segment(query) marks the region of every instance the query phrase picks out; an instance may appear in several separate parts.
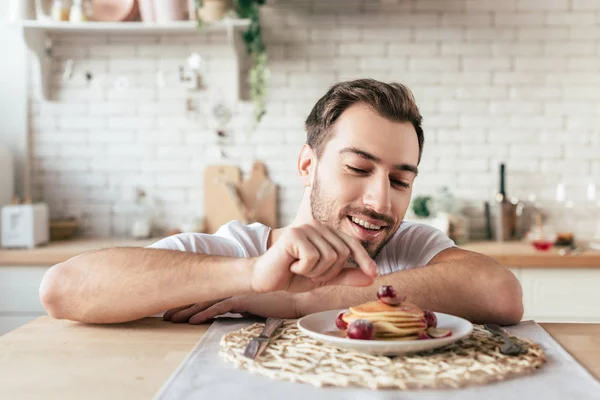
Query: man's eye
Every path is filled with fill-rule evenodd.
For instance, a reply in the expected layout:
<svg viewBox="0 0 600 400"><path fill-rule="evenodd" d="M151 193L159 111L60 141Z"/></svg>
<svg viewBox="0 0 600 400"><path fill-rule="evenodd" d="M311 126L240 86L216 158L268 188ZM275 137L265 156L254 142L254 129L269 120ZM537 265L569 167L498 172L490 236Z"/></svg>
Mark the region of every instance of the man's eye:
<svg viewBox="0 0 600 400"><path fill-rule="evenodd" d="M363 174L367 173L368 171L352 167L352 166L347 165L346 167L351 171L356 173Z"/></svg>
<svg viewBox="0 0 600 400"><path fill-rule="evenodd" d="M393 180L391 181L393 185L398 186L404 188L408 188L411 186L407 183L402 181L395 180Z"/></svg>

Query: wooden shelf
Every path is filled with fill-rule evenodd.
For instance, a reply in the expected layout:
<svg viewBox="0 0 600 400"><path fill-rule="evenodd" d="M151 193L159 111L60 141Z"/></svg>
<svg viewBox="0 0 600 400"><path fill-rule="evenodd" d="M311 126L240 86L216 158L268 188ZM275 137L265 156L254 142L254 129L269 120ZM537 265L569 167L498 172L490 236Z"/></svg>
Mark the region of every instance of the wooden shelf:
<svg viewBox="0 0 600 400"><path fill-rule="evenodd" d="M228 19L217 22L203 25L202 29L199 29L196 21L179 21L161 24L155 23L133 22L87 22L79 23L47 21L23 21L22 26L27 31L42 31L46 33L91 33L106 34L117 33L150 34L187 33L197 32L200 34L204 31L215 31L245 28L249 25L250 21L247 19Z"/></svg>
<svg viewBox="0 0 600 400"><path fill-rule="evenodd" d="M250 25L250 19L225 19L219 22L207 23L199 28L196 21L178 21L164 24L137 22L84 22L80 23L47 21L27 20L20 23L25 41L36 57L39 62L41 78L42 97L46 100L51 100L50 77L52 62L52 40L55 35L84 34L94 35L127 34L134 36L143 35L190 34L196 33L201 36L204 32L215 32L222 31L227 33L228 41L234 52L237 73L233 78L237 83L235 97L239 99L241 95L241 83L245 81L241 74L242 59L246 54L246 50L241 38L241 32Z"/></svg>

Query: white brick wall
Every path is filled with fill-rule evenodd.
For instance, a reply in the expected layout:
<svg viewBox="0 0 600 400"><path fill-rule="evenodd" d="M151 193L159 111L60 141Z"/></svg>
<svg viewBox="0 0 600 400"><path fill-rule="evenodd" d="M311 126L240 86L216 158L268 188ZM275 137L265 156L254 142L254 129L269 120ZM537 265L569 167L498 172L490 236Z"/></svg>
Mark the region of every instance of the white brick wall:
<svg viewBox="0 0 600 400"><path fill-rule="evenodd" d="M474 216L497 189L497 163L507 162L509 194L523 198L535 193L549 205L557 182L565 181L569 195L583 205L586 184L594 179L600 186L600 2L595 0L351 0L279 0L263 9L263 24L271 65L269 113L251 138L246 135L252 125L252 107L244 103L235 106L235 115L224 152L247 171L254 157L265 160L280 188L279 211L281 225L291 222L302 192L295 170L295 158L304 140L303 121L315 101L337 80L366 77L397 81L411 85L423 113L426 141L421 173L414 194L430 193L445 184L475 208ZM135 186L144 187L157 202L158 226L169 230L189 217L202 213L202 172L205 165L214 161L209 150L216 140L206 120L212 91L227 91L233 66L232 54L222 34L153 37L105 36L68 36L56 38L53 90L56 102L42 102L34 86L31 91L30 117L36 194L49 202L54 214L79 213L84 220L87 235L126 235L128 215L123 205L130 201ZM178 68L192 51L198 51L208 60L205 80L208 90L190 94L178 83ZM62 64L70 57L76 62L72 81L62 81ZM186 112L186 99L190 95L204 115ZM165 87L156 85L156 71L163 71ZM89 88L83 74L89 70L96 77ZM590 235L593 224L581 223L583 236ZM127 84L115 85L118 79L127 78ZM31 84L38 83L34 72ZM578 214L582 221L590 216Z"/></svg>

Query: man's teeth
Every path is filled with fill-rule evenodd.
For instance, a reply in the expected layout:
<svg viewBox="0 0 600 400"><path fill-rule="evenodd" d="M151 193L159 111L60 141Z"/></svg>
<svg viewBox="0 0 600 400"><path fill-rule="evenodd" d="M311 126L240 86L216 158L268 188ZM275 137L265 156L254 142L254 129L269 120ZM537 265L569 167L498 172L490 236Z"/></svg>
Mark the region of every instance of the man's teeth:
<svg viewBox="0 0 600 400"><path fill-rule="evenodd" d="M355 223L364 227L368 229L374 230L378 230L382 228L381 226L374 225L367 222L359 219L355 217L351 217L351 220Z"/></svg>

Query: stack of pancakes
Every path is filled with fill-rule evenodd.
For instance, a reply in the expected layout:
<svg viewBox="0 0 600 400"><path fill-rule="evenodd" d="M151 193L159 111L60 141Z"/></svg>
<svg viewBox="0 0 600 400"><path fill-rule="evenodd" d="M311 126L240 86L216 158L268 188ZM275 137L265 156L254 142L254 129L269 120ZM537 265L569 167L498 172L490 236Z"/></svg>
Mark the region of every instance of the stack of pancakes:
<svg viewBox="0 0 600 400"><path fill-rule="evenodd" d="M370 321L374 325L375 331L375 339L414 340L419 339L419 334L427 329L427 323L425 319L423 310L406 300L397 306L388 305L380 301L372 301L351 308L341 317L348 325L358 319L362 319Z"/></svg>

